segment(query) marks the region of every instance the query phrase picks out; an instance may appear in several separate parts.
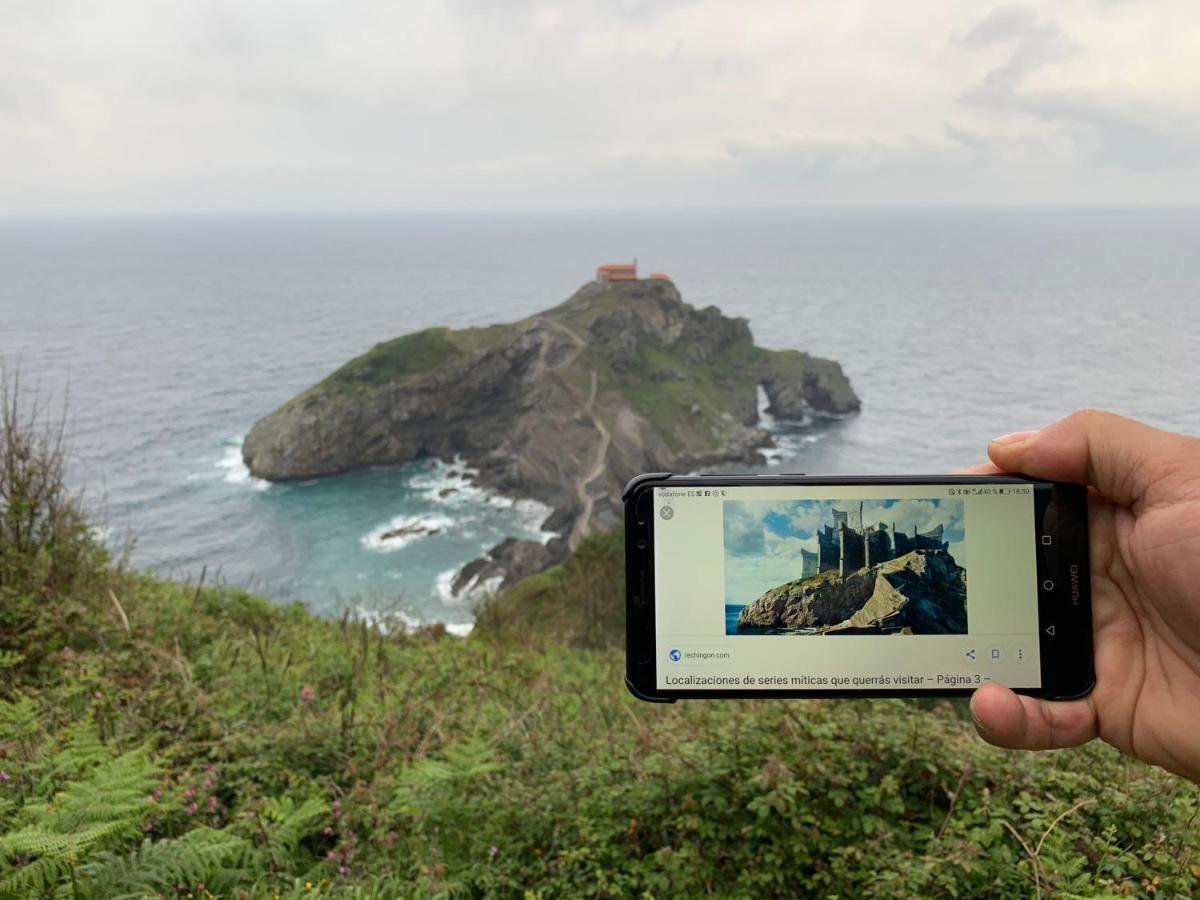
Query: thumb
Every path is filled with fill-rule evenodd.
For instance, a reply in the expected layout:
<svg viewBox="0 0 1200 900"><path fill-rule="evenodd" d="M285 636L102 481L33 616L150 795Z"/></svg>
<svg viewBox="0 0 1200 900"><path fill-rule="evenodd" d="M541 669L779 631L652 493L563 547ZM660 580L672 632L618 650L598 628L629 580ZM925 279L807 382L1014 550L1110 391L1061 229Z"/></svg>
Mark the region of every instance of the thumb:
<svg viewBox="0 0 1200 900"><path fill-rule="evenodd" d="M1097 736L1098 718L1091 696L1069 701L1050 701L1019 695L996 683L983 686L974 693L970 702L972 717L979 735L993 745L1013 749L1043 750L1077 746Z"/></svg>
<svg viewBox="0 0 1200 900"><path fill-rule="evenodd" d="M1123 506L1132 506L1142 501L1169 460L1179 457L1178 441L1187 439L1117 415L1090 409L1077 412L1038 431L1020 432L993 439L988 446L989 457L1002 470L1052 480L1075 482L1092 486L1111 501Z"/></svg>

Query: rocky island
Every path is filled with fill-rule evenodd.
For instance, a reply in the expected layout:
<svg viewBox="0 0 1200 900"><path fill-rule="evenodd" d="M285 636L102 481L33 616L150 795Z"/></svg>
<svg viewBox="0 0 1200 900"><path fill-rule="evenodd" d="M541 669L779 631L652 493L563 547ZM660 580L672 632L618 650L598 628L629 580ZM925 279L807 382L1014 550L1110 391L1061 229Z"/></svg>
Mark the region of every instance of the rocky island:
<svg viewBox="0 0 1200 900"><path fill-rule="evenodd" d="M620 522L620 491L627 479L642 471L688 471L703 467L754 464L773 439L759 424L758 391L761 386L777 419L798 419L809 414L842 415L857 411L860 403L838 363L796 351L772 351L755 346L746 320L724 316L716 307L697 309L684 302L672 282L664 278L609 280L602 275L556 307L513 323L466 329L430 328L379 344L258 421L243 442L243 459L254 476L277 481L310 478L434 456L447 461L460 458L476 470L480 485L512 497L537 499L555 510L545 526L563 537L544 546L535 542L507 542L473 565L471 580L500 575L505 583L559 561L589 533L610 528Z"/></svg>
<svg viewBox="0 0 1200 900"><path fill-rule="evenodd" d="M738 633L855 634L967 634L966 573L946 550L915 550L873 566L867 566L842 575L832 570L778 586L742 608L738 618Z"/></svg>

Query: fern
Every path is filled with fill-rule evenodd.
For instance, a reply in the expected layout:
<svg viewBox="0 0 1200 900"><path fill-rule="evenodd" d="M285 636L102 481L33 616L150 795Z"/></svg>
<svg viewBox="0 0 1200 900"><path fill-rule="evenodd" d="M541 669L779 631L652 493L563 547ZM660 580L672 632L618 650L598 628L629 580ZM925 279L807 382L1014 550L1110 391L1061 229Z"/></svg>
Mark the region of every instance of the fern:
<svg viewBox="0 0 1200 900"><path fill-rule="evenodd" d="M49 761L48 772L57 781L79 779L88 769L112 759L111 750L100 741L92 724L85 720L70 724L57 741L62 746Z"/></svg>
<svg viewBox="0 0 1200 900"><path fill-rule="evenodd" d="M37 744L37 738L41 731L39 706L31 698L22 696L14 702L0 701L0 747L7 745L15 747L25 760L32 758Z"/></svg>
<svg viewBox="0 0 1200 900"><path fill-rule="evenodd" d="M79 870L79 880L93 896L108 898L139 898L162 892L172 892L178 884L194 885L203 883L211 890L223 891L233 887L245 873L234 867L249 845L245 839L222 830L199 827L175 839L152 841L147 837L133 852L123 854L111 851L101 852Z"/></svg>
<svg viewBox="0 0 1200 900"><path fill-rule="evenodd" d="M26 826L0 838L0 897L22 897L50 891L68 879L77 893L77 870L92 854L118 846L139 833L143 816L155 802L147 796L159 779L159 770L140 751L105 760L93 767L84 780L69 784L48 802L26 805L14 816ZM77 764L86 739L80 738L52 760L52 767Z"/></svg>
<svg viewBox="0 0 1200 900"><path fill-rule="evenodd" d="M128 824L118 821L95 824L65 835L34 826L0 838L0 855L4 860L0 873L0 897L24 897L34 894L46 893L73 874L80 861L96 847L128 829Z"/></svg>
<svg viewBox="0 0 1200 900"><path fill-rule="evenodd" d="M155 802L148 796L160 780L160 771L141 752L135 751L106 761L93 768L84 780L71 783L49 803L27 806L26 813L32 813L36 821L60 832L66 833L92 823L117 822L139 823L144 814Z"/></svg>
<svg viewBox="0 0 1200 900"><path fill-rule="evenodd" d="M318 826L329 814L327 801L318 797L312 797L298 805L289 798L266 800L260 813L261 837L264 841L260 852L265 853L270 868L276 871L291 870L294 857L302 840L318 831Z"/></svg>
<svg viewBox="0 0 1200 900"><path fill-rule="evenodd" d="M448 787L470 783L503 769L503 765L495 760L492 748L483 740L472 738L446 746L442 752L442 759L425 758L419 761L402 774L390 807L392 811L411 815L426 811L424 799L432 794L435 798L444 796Z"/></svg>

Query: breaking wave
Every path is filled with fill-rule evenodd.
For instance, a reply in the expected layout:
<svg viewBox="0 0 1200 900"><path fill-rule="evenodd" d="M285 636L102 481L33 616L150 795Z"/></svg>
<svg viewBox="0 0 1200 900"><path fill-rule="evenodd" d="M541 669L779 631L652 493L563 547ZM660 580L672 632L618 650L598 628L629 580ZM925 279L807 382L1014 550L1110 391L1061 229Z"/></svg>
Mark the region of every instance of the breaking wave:
<svg viewBox="0 0 1200 900"><path fill-rule="evenodd" d="M554 512L550 506L532 499L517 499L499 494L481 487L474 482L479 472L465 463L459 456L450 463L433 460L429 471L414 477L410 483L427 501L452 507L465 507L485 505L500 509L510 509L516 513L520 526L527 532L526 536L544 543L558 536L557 532L545 531L541 525Z"/></svg>
<svg viewBox="0 0 1200 900"><path fill-rule="evenodd" d="M450 529L455 525L455 521L447 516L439 515L428 516L410 515L399 515L369 532L360 539L361 544L367 549L380 552L391 552L402 548L424 537Z"/></svg>
<svg viewBox="0 0 1200 900"><path fill-rule="evenodd" d="M232 484L248 484L256 490L265 490L269 488L271 483L266 480L252 476L242 457L242 437L238 436L226 443L223 457L215 464L216 468L224 470L223 481Z"/></svg>
<svg viewBox="0 0 1200 900"><path fill-rule="evenodd" d="M775 466L795 456L804 446L817 442L822 436L822 432L809 430L814 424L814 418L806 414L799 419L780 419L769 413L770 401L764 388L760 383L757 387L757 402L759 425L771 434L775 445L760 450L768 466Z"/></svg>
<svg viewBox="0 0 1200 900"><path fill-rule="evenodd" d="M436 621L427 621L400 610L385 612L360 606L355 609L358 618L378 628L386 634L398 631L402 633L412 633L422 628L437 624L441 624L449 634L462 638L467 637L473 629L475 623L451 623Z"/></svg>

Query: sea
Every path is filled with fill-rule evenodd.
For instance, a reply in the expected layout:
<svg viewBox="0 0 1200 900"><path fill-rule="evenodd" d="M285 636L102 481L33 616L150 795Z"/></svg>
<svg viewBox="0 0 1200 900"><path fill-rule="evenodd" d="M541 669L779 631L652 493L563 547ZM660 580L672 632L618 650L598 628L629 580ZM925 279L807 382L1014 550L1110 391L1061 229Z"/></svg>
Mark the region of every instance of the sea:
<svg viewBox="0 0 1200 900"><path fill-rule="evenodd" d="M543 539L544 507L475 489L462 462L430 460L298 483L272 484L252 478L240 460L240 442L255 420L380 340L434 325L461 327L509 321L559 303L592 277L597 263L635 259L643 271L667 271L688 302L747 318L759 344L772 348L796 348L840 361L864 405L859 415L830 422L772 423L780 446L765 470L874 474L944 472L983 460L986 441L996 434L1036 427L1085 405L1107 408L1171 429L1200 433L1200 210L780 210L405 214L304 214L0 219L0 358L46 409L66 411L74 477L103 539L134 566L168 577L246 587L281 601L301 601L320 614L388 615L407 624L442 622L461 635L471 628L474 600L450 596L449 583L456 569L508 535ZM387 540L387 531L410 525L414 534Z"/></svg>

